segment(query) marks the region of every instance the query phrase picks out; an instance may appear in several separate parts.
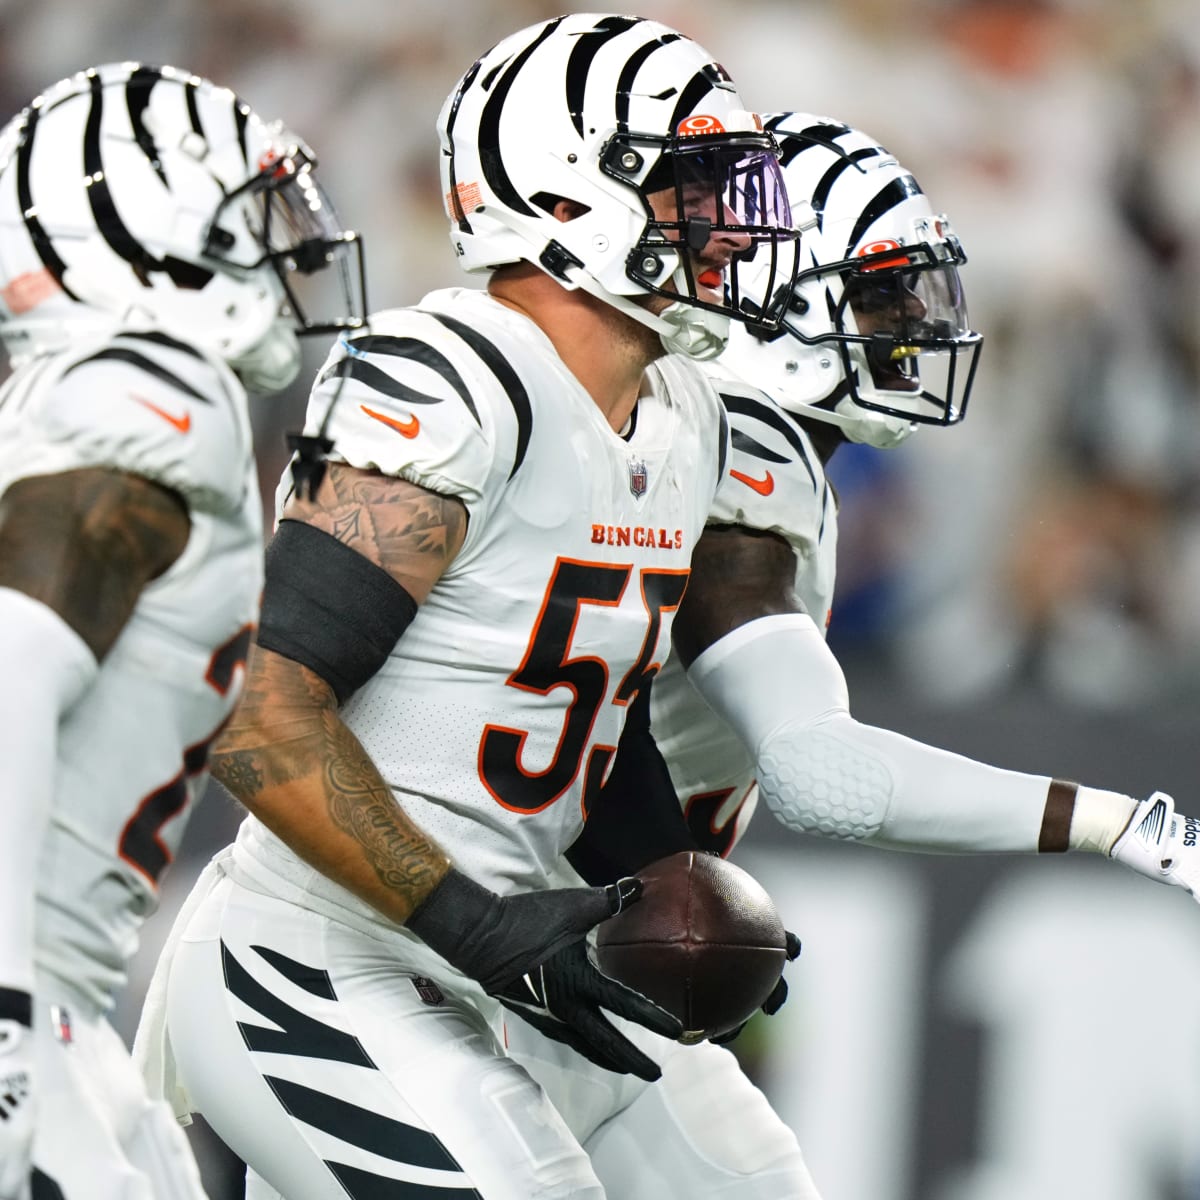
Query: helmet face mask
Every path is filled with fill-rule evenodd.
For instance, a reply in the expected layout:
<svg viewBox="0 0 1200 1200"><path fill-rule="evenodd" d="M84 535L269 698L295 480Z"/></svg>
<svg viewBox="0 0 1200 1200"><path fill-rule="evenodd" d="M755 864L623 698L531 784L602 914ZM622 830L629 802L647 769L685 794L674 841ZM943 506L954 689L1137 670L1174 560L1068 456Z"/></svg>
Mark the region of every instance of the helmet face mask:
<svg viewBox="0 0 1200 1200"><path fill-rule="evenodd" d="M730 319L779 322L783 306L771 300L796 271L798 230L793 228L777 164L778 146L754 114L747 112L724 70L698 44L653 21L616 14L570 14L513 34L474 64L447 100L439 119L443 181L453 244L465 271L483 273L521 260L539 266L567 289L582 288L659 332L668 348L708 358L723 346ZM747 285L742 268L752 255L773 264L766 279ZM555 215L557 200L570 201L573 217L565 222ZM667 297L671 305L647 304L648 297Z"/></svg>
<svg viewBox="0 0 1200 1200"><path fill-rule="evenodd" d="M204 255L226 267L251 274L268 267L280 281L298 335L328 333L361 326L365 318L365 268L360 235L341 228L332 204L315 173L316 161L309 149L276 124L269 128L280 144L260 156L260 171L221 201L205 234ZM239 229L250 232L250 245L231 230Z"/></svg>
<svg viewBox="0 0 1200 1200"><path fill-rule="evenodd" d="M826 118L800 113L780 113L765 119L783 149L783 172L794 207L810 202L817 215L816 228L805 233L801 253L803 263L785 297L786 311L779 327L736 330L721 362L733 375L766 389L788 410L840 427L847 439L880 447L895 446L922 424L950 425L964 418L983 338L969 327L959 269L967 259L947 217L935 213L914 178L869 136Z"/></svg>
<svg viewBox="0 0 1200 1200"><path fill-rule="evenodd" d="M813 346L830 345L840 355L847 399L856 406L908 423L947 425L959 422L965 414L982 339L970 329L958 267L966 259L944 215L932 220L919 219L914 237L924 236L927 225L937 224L939 241L872 242L851 259L801 272L793 289L792 309L808 307L807 294L821 293L829 315L827 332L811 333L789 315L783 327L800 342Z"/></svg>
<svg viewBox="0 0 1200 1200"><path fill-rule="evenodd" d="M225 358L252 388L274 390L286 385L299 367L298 335L359 326L366 312L358 235L342 231L313 174L312 154L277 124L268 125L228 90L174 69L126 63L94 67L49 88L0 133L0 333L14 363L67 346L84 331L102 334L126 327L156 327ZM336 279L342 290L331 317L312 318L298 305L297 276ZM289 220L278 219L285 204Z"/></svg>
<svg viewBox="0 0 1200 1200"><path fill-rule="evenodd" d="M738 314L770 326L782 318L786 292L780 285L793 275L797 265L796 238L779 234L794 227L778 159L778 148L770 134L748 133L732 137L707 135L678 137L659 145L657 164L639 187L648 217L644 230L627 257L627 275L649 293L671 297L714 312ZM621 179L621 169L609 164L638 161L650 139L634 134L614 134L601 157L602 168ZM746 296L741 266L761 254L765 265L753 295Z"/></svg>

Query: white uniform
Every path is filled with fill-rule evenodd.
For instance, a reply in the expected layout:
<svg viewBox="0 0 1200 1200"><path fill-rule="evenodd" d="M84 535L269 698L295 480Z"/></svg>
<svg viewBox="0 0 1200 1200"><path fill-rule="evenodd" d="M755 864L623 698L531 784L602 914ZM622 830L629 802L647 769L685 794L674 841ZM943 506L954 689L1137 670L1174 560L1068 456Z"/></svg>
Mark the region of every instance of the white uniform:
<svg viewBox="0 0 1200 1200"><path fill-rule="evenodd" d="M622 1030L662 1065L663 1078L654 1084L597 1070L569 1050L520 1022L510 1021L506 1027L510 1051L539 1083L586 1147L611 1196L631 1200L655 1200L659 1197L728 1196L743 1200L820 1200L793 1137L726 1049L708 1044L680 1048L622 1021ZM793 546L797 562L795 589L806 610L824 628L834 589L837 505L818 456L803 428L762 394L739 383L717 381L728 415L733 443L728 469L709 516L709 523L741 525L778 533ZM669 658L651 689L651 729L699 844L727 856L752 817L756 795L753 760L732 729L716 715L689 682L679 658ZM563 886L581 881L566 868L558 876Z"/></svg>
<svg viewBox="0 0 1200 1200"><path fill-rule="evenodd" d="M125 333L38 359L15 373L0 392L0 494L20 478L101 466L157 480L186 500L192 522L189 542L177 562L145 588L92 686L62 723L51 821L39 863L36 921L38 1121L34 1160L71 1198L190 1197L201 1193L193 1162L161 1105L151 1105L104 1014L123 985L142 922L156 908L159 882L174 854L203 781L208 748L236 702L262 584L261 510L244 390L225 365L158 333Z"/></svg>
<svg viewBox="0 0 1200 1200"><path fill-rule="evenodd" d="M630 432L618 437L535 325L477 291L434 292L416 308L375 317L370 332L335 351L314 392L308 423L315 427L341 388L330 427L339 459L462 498L470 516L465 545L379 671L341 710L409 814L474 878L503 893L546 886L581 827L584 807L606 771L637 683L664 660L689 563L724 470L728 438L722 404L702 372L686 361L665 358L650 369ZM503 1052L507 1028L499 1005L415 939L304 864L251 817L194 893L160 969L136 1048L153 1081L183 1110L198 1110L251 1168L247 1196L315 1200L377 1195L502 1200L600 1200L606 1193L576 1126L571 1128L528 1072ZM166 1041L155 1019L165 990ZM659 1044L664 1058L689 1048Z"/></svg>
<svg viewBox="0 0 1200 1200"><path fill-rule="evenodd" d="M835 580L837 509L835 496L809 437L796 420L761 394L741 385L718 380L731 425L732 449L729 469L710 514L710 523L740 525L774 532L788 541L796 556L795 593L821 630L828 624ZM711 709L689 682L680 659L669 659L651 691L651 726L692 830L701 845L727 856L745 831L756 805L755 766L749 753L730 726Z"/></svg>

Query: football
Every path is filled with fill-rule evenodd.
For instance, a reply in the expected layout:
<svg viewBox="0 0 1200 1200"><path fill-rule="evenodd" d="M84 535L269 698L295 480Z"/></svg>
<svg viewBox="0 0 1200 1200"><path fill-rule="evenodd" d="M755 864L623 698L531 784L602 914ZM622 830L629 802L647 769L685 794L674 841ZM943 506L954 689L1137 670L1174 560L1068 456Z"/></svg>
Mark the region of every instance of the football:
<svg viewBox="0 0 1200 1200"><path fill-rule="evenodd" d="M645 886L642 898L597 928L597 963L602 972L637 990L677 1017L684 1027L683 1041L694 1042L730 1031L750 1017L762 1004L779 980L786 961L786 935L783 922L765 889L748 872L714 855L686 850L657 861L636 873Z"/></svg>

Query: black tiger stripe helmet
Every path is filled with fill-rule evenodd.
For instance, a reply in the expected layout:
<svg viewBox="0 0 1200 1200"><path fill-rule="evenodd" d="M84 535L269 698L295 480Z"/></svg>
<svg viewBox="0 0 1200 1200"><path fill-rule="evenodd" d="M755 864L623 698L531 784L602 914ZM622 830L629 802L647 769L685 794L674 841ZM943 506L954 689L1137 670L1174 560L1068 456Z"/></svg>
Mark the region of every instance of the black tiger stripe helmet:
<svg viewBox="0 0 1200 1200"><path fill-rule="evenodd" d="M798 237L779 170L777 141L743 102L725 70L699 44L657 22L627 15L585 13L562 16L514 33L471 66L445 102L439 120L443 188L452 242L464 270L481 273L522 260L534 263L568 288L583 288L658 331L668 349L704 359L720 352L731 319L775 325L795 269ZM661 295L676 301L657 317L643 307L647 295ZM758 268L754 287L747 288L744 268L752 259ZM570 219L563 219L563 201L569 201Z"/></svg>
<svg viewBox="0 0 1200 1200"><path fill-rule="evenodd" d="M290 382L299 367L298 335L359 326L365 314L364 273L359 235L345 230L316 178L312 152L278 123L266 123L231 91L173 68L124 63L95 66L53 85L0 131L0 334L14 363L65 347L82 334L139 326L159 328L225 358L250 387L274 391ZM319 313L313 301L331 306Z"/></svg>
<svg viewBox="0 0 1200 1200"><path fill-rule="evenodd" d="M792 197L811 206L818 224L804 235L801 269L793 282L781 328L771 330L749 327L735 331L721 360L722 369L770 392L785 409L839 426L849 439L883 448L895 446L921 424L951 425L965 416L983 338L969 326L960 269L967 258L946 214L936 212L911 172L869 134L830 118L799 112L784 112L764 117L782 146L782 169Z"/></svg>

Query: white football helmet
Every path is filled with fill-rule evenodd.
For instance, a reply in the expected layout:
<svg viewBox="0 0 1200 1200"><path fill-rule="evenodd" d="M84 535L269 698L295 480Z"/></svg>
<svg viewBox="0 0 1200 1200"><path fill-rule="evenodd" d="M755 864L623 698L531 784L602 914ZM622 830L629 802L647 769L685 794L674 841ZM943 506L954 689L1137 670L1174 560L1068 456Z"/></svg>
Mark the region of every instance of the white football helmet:
<svg viewBox="0 0 1200 1200"><path fill-rule="evenodd" d="M958 269L967 260L946 216L936 214L913 176L870 136L829 118L794 112L768 115L763 122L781 141L783 174L794 203L810 202L817 216L817 228L806 232L801 250L802 265L790 289L786 312L778 329L736 329L718 367L769 392L785 409L839 426L850 440L884 448L898 444L919 424L949 425L960 421L966 411L983 337L969 328Z"/></svg>
<svg viewBox="0 0 1200 1200"><path fill-rule="evenodd" d="M628 15L583 13L562 16L510 35L475 63L450 94L439 117L443 189L453 245L466 272L483 272L523 260L537 265L568 289L582 288L659 332L667 349L704 359L720 352L732 318L777 325L797 262L797 237L778 166L778 146L757 115L748 112L727 73L696 43L660 23ZM676 301L657 317L643 306L651 293ZM571 202L573 219L559 220L553 209L562 199ZM747 291L745 269L753 258L755 286Z"/></svg>
<svg viewBox="0 0 1200 1200"><path fill-rule="evenodd" d="M50 88L0 130L0 335L14 365L65 347L81 335L145 325L208 349L227 361L253 390L279 390L295 377L300 359L297 335L359 327L367 311L359 235L343 230L314 173L315 160L307 147L278 124L267 124L232 92L173 68L124 63L92 67ZM333 316L309 316L300 294L330 283L338 290Z"/></svg>

